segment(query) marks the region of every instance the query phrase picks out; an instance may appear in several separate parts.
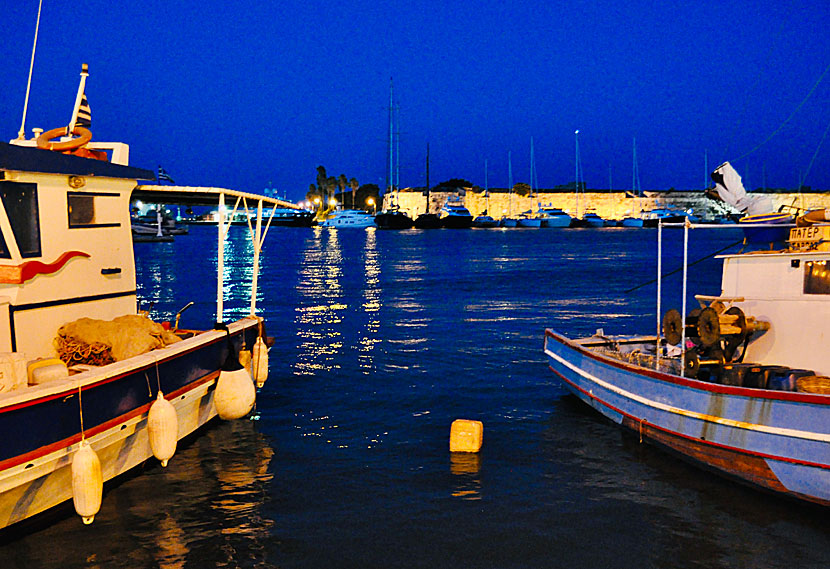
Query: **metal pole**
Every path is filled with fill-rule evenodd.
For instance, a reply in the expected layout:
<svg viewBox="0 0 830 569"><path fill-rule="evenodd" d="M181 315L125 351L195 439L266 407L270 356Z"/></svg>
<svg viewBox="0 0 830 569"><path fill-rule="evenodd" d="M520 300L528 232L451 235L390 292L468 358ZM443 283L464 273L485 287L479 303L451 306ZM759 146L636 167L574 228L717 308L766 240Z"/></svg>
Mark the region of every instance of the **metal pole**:
<svg viewBox="0 0 830 569"><path fill-rule="evenodd" d="M578 128L575 132L575 181L576 203L576 217L579 218L579 163L579 155L578 136L579 132Z"/></svg>
<svg viewBox="0 0 830 569"><path fill-rule="evenodd" d="M258 287L259 259L260 261L261 242L262 200L258 200L257 216L254 240L253 238L254 252L253 269L251 295L250 312L250 316L255 316L256 304L256 299Z"/></svg>
<svg viewBox="0 0 830 569"><path fill-rule="evenodd" d="M681 343L681 377L685 377L685 364L686 336L685 331L686 313L687 279L688 257L688 244L689 228L690 224L687 217L684 226L684 245L683 268L682 296Z"/></svg>
<svg viewBox="0 0 830 569"><path fill-rule="evenodd" d="M225 194L220 192L219 196L218 219L218 256L217 279L217 312L216 319L217 323L223 323L223 286L224 264L224 242L225 233L224 222Z"/></svg>
<svg viewBox="0 0 830 569"><path fill-rule="evenodd" d="M657 348L656 367L659 371L660 358L661 330L662 326L661 317L662 271L662 219L658 220L657 245L657 335Z"/></svg>
<svg viewBox="0 0 830 569"><path fill-rule="evenodd" d="M67 128L67 135L70 135L74 129L76 122L82 98L84 94L86 77L88 77L88 67L85 62L82 66L82 70L80 74L81 78L79 85L78 92L77 92L75 105L70 122Z"/></svg>
<svg viewBox="0 0 830 569"><path fill-rule="evenodd" d="M38 36L39 24L42 5L42 0L39 3L38 14L36 23L36 27L31 59L25 99L21 126L18 135L18 140L25 140L25 123L27 114L27 110L30 92L32 74Z"/></svg>

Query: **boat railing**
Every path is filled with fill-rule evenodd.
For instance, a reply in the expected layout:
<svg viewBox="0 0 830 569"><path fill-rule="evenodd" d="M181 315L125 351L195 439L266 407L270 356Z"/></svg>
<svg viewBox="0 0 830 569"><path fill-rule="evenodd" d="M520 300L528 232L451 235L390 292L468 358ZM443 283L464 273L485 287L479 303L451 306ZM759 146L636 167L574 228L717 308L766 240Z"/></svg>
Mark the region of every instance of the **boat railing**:
<svg viewBox="0 0 830 569"><path fill-rule="evenodd" d="M687 285L689 261L688 254L689 230L694 229L729 229L734 231L737 227L734 225L706 224L692 223L687 217L684 222L668 223L658 222L657 241L657 262L656 327L657 333L656 366L660 368L661 351L660 344L663 339L662 322L662 283L663 279L662 254L663 228L683 228L683 250L681 312L681 322L685 323L687 319ZM772 224L756 223L740 224L741 229L756 227L763 228L770 228ZM680 345L685 353L686 342L686 327L681 325L681 338ZM774 224L777 228L795 227L795 224ZM685 366L680 366L680 376L685 378Z"/></svg>

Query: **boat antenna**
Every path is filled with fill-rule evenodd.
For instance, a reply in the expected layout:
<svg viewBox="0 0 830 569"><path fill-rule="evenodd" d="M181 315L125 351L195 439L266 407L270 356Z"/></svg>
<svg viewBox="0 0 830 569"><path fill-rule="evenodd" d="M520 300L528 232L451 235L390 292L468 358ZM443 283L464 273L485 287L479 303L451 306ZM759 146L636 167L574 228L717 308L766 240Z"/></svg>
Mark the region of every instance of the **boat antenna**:
<svg viewBox="0 0 830 569"><path fill-rule="evenodd" d="M42 0L40 0L39 5L35 32L28 79L22 119L20 129L18 133L18 140L25 140L25 124L31 84L36 47L38 36L39 26L42 4Z"/></svg>

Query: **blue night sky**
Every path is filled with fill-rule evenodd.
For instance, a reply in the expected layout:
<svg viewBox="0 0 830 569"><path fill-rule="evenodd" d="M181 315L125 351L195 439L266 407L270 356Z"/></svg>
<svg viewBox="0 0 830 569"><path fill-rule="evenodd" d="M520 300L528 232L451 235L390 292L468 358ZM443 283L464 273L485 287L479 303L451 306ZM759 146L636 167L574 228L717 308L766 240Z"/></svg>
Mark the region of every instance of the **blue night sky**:
<svg viewBox="0 0 830 569"><path fill-rule="evenodd" d="M153 169L160 163L180 185L210 185L257 192L270 184L299 201L323 164L329 173L384 186L386 177L389 81L393 77L399 111L401 187L425 185L425 151L429 142L431 184L458 176L484 186L484 160L488 160L488 186L507 186L507 155L512 150L514 182L530 182L530 137L534 138L536 167L541 188L574 181L574 129L579 129L580 155L587 187L613 188L631 188L632 138L636 136L641 185L643 189L700 189L705 179L704 152L710 169L730 159L750 186L795 187L816 155L804 184L830 189L830 139L821 143L830 122L830 10L826 1L792 3L730 2L578 1L380 2L373 1L236 3L215 1L71 2L44 1L26 128L50 129L69 122L82 62L91 66L86 90L92 111L94 139L129 142L132 165ZM5 69L0 105L5 141L15 137L20 125L38 4L36 0L5 3L2 57ZM780 132L757 150L745 156L780 127Z"/></svg>

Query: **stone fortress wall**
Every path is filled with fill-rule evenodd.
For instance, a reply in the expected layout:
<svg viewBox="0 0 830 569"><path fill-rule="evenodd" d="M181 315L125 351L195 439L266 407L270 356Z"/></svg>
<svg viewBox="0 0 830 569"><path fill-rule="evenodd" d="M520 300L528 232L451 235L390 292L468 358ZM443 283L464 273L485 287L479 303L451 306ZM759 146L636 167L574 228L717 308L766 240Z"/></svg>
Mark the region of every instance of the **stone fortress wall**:
<svg viewBox="0 0 830 569"><path fill-rule="evenodd" d="M543 192L532 197L491 190L488 198L483 191L468 189L459 192L431 191L429 197L429 212L438 213L448 198L458 196L474 217L486 211L494 218L516 216L522 212L538 209L539 205L559 208L574 216L582 216L586 210L593 211L604 219L618 220L628 216L636 217L643 210L666 207L688 210L703 220L725 213L725 209L699 191L646 192L643 197L628 197L626 192ZM817 193L792 193L758 194L772 197L776 212L781 206L795 206L803 209L830 208L830 192ZM387 208L397 199L399 207L413 219L427 210L427 199L419 188L414 190L407 188L399 191L396 198L388 194L384 196L383 208Z"/></svg>

